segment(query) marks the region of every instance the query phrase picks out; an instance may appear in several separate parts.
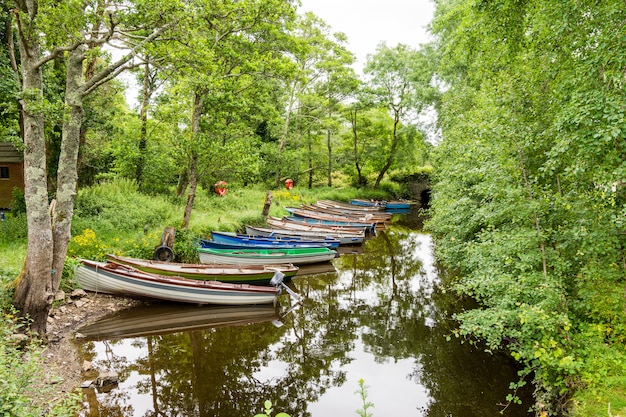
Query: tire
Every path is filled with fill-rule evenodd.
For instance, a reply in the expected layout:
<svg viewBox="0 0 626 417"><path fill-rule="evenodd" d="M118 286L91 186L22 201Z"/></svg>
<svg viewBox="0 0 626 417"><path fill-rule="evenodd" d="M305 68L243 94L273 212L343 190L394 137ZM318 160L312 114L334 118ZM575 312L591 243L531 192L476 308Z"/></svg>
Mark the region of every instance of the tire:
<svg viewBox="0 0 626 417"><path fill-rule="evenodd" d="M158 246L155 250L154 252L153 259L158 261L171 262L174 260L174 254L173 249L167 246Z"/></svg>

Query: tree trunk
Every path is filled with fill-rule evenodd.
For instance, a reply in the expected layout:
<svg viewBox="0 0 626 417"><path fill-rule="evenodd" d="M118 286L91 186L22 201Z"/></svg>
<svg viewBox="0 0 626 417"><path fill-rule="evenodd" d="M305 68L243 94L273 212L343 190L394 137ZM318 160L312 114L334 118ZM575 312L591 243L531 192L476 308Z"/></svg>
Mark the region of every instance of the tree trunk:
<svg viewBox="0 0 626 417"><path fill-rule="evenodd" d="M273 195L271 191L268 191L267 193L265 202L264 207L262 213L263 216L266 217L269 215L269 210L270 212L273 196Z"/></svg>
<svg viewBox="0 0 626 417"><path fill-rule="evenodd" d="M279 187L281 180L282 172L281 168L282 164L280 160L281 159L281 155L287 144L287 141L290 129L291 118L293 110L295 99L295 93L296 87L293 85L290 91L290 96L288 106L286 111L285 120L285 124L279 145L278 152L276 164L276 186Z"/></svg>
<svg viewBox="0 0 626 417"><path fill-rule="evenodd" d="M144 66L142 100L140 112L141 128L140 137L138 147L138 153L139 153L136 170L136 180L139 185L141 185L143 178L143 173L145 161L145 156L147 141L147 113L149 104L149 100L152 92L150 80L150 70L149 65L147 62Z"/></svg>
<svg viewBox="0 0 626 417"><path fill-rule="evenodd" d="M355 107L354 110L350 112L351 120L351 124L353 136L353 155L356 171L357 169L357 185L362 186L366 185L366 181L363 177L361 168L359 162L360 158L358 148L358 140L357 117L357 111L358 111Z"/></svg>
<svg viewBox="0 0 626 417"><path fill-rule="evenodd" d="M188 169L181 169L178 179L176 190L176 197L182 197L186 190L188 185Z"/></svg>
<svg viewBox="0 0 626 417"><path fill-rule="evenodd" d="M81 88L83 84L83 64L86 47L82 46L69 52L67 63L67 72L65 102L70 111L70 116L64 118L62 133L62 141L57 174L58 182L56 193L56 206L53 215L53 272L53 287L55 292L58 290L69 243L71 238L71 224L73 216L78 177L77 172L78 158L81 136L81 130L83 115L83 92Z"/></svg>
<svg viewBox="0 0 626 417"><path fill-rule="evenodd" d="M328 187L332 187L332 152L331 137L331 133L330 129L327 129L327 139L328 161L328 174L327 183Z"/></svg>
<svg viewBox="0 0 626 417"><path fill-rule="evenodd" d="M313 177L314 173L313 164L313 153L311 135L309 129L308 134L308 139L309 137L308 144L308 188L311 189L313 188Z"/></svg>
<svg viewBox="0 0 626 417"><path fill-rule="evenodd" d="M46 155L44 131L44 117L40 105L43 101L43 84L41 67L37 64L40 57L40 45L38 36L27 37L25 33L35 29L27 27L37 15L37 3L32 0L27 0L18 3L24 19L18 43L20 51L22 71L22 83L24 94L21 100L24 124L24 175L28 233L28 243L26 259L15 295L14 303L22 317L28 317L32 320L31 330L45 336L48 313L54 296L52 281L53 246L51 218L48 206Z"/></svg>
<svg viewBox="0 0 626 417"><path fill-rule="evenodd" d="M392 143L389 155L387 161L381 170L377 178L375 183L374 188L378 188L384 176L392 164L394 159L398 143L397 129L399 122L399 116L396 111L396 113L394 118L394 122L392 136Z"/></svg>
<svg viewBox="0 0 626 417"><path fill-rule="evenodd" d="M189 171L189 187L183 220L181 226L184 230L188 228L191 214L194 202L198 179L197 178L197 173L198 157L195 144L192 143L192 156ZM194 103L192 119L192 142L196 141L196 137L199 133L200 127L200 119L202 115L203 105L203 101L200 93L196 93L194 97Z"/></svg>
<svg viewBox="0 0 626 417"><path fill-rule="evenodd" d="M21 84L20 70L18 66L15 54L14 41L14 37L12 21L12 16L7 13L4 23L4 35L3 44L6 49L12 71L13 71L13 77L17 85ZM22 104L22 100L17 100L16 99L19 113L18 120L20 137L24 139L24 125Z"/></svg>

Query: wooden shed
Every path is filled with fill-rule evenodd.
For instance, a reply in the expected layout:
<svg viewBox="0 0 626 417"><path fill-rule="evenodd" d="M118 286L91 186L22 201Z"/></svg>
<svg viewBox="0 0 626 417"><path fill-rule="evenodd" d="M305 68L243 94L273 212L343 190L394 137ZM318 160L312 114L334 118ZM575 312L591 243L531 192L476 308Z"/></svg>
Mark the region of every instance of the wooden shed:
<svg viewBox="0 0 626 417"><path fill-rule="evenodd" d="M24 189L23 157L22 153L18 151L12 143L8 142L0 142L0 209L10 209L12 198L13 189L18 187L23 193Z"/></svg>

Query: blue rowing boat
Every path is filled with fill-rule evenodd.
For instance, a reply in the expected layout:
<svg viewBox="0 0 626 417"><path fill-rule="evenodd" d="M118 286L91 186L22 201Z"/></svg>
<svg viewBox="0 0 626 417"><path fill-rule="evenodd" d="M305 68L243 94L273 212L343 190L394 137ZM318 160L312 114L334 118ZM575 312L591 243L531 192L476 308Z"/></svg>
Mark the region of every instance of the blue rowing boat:
<svg viewBox="0 0 626 417"><path fill-rule="evenodd" d="M396 214L409 213L414 202L410 201L373 201L354 199L350 201L350 205L351 204L358 207L379 207L383 208L385 212L390 213Z"/></svg>
<svg viewBox="0 0 626 417"><path fill-rule="evenodd" d="M210 247L214 244L214 247L226 247L222 245L233 245L234 248L240 248L243 246L248 246L252 248L269 248L310 247L325 247L333 249L339 247L339 240L331 237L326 238L304 239L296 237L285 237L275 236L271 237L265 236L258 236L225 232L211 231L212 240L201 239L200 244L204 247ZM208 246L203 245L208 244Z"/></svg>
<svg viewBox="0 0 626 417"><path fill-rule="evenodd" d="M346 216L340 216L326 215L322 213L318 213L308 210L294 208L288 207L284 208L292 214L286 217L290 220L312 224L319 224L335 226L350 226L363 228L366 232L366 233L376 235L377 222L362 221L350 218Z"/></svg>

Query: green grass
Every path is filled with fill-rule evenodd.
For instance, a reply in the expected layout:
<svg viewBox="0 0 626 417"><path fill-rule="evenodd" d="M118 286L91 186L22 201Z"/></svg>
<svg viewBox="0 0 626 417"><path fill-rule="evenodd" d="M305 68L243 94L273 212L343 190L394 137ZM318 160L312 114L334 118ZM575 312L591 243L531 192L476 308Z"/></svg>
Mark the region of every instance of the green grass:
<svg viewBox="0 0 626 417"><path fill-rule="evenodd" d="M135 182L123 179L105 182L79 191L76 201L72 229L72 235L61 287L66 290L72 289L73 258L85 258L103 261L108 253L151 259L155 247L160 244L163 231L166 226L177 228L177 234L174 248L179 262L198 262L193 239L200 237L209 237L212 230L244 232L246 224L261 225L264 221L262 213L268 190L257 186L242 188L230 187L227 194L221 197L212 192L198 188L188 230L180 230L186 197L141 194ZM12 291L6 287L18 277L26 252L26 220L23 214L9 214L1 226L4 232L0 234L0 282L5 289L0 295L0 308L6 306ZM311 189L296 187L291 190L282 189L272 190L273 198L270 215L281 217L288 214L284 207L314 202L318 199L332 199L340 201L348 201L353 198L391 198L382 191L360 190L348 187L341 188L325 187Z"/></svg>
<svg viewBox="0 0 626 417"><path fill-rule="evenodd" d="M610 377L592 390L582 390L577 393L573 399L574 407L572 417L606 416L613 417L621 416L622 417L626 416L626 377L620 375L618 376Z"/></svg>
<svg viewBox="0 0 626 417"><path fill-rule="evenodd" d="M590 335L587 339L588 354L584 362L585 369L583 373L585 386L576 392L572 401L573 405L572 416L577 417L600 416L626 417L626 350L622 342L610 343Z"/></svg>
<svg viewBox="0 0 626 417"><path fill-rule="evenodd" d="M10 276L16 277L23 264L27 243L26 239L23 239L15 241L0 244L1 255L0 258L0 277Z"/></svg>

